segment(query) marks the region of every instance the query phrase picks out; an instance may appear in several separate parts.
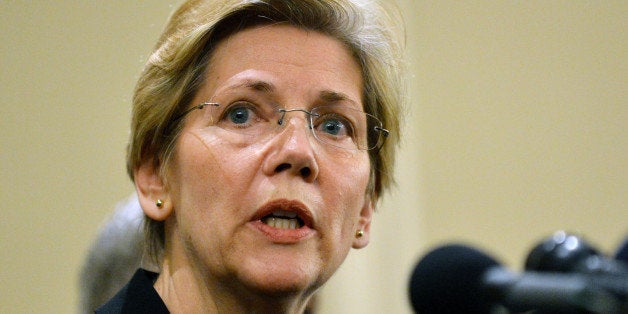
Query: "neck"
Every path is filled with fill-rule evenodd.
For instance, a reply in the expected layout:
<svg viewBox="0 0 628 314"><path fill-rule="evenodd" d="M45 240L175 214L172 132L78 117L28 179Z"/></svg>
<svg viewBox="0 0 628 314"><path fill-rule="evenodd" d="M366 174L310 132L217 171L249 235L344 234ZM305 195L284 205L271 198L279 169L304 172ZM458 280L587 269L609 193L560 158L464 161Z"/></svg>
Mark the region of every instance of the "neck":
<svg viewBox="0 0 628 314"><path fill-rule="evenodd" d="M154 285L156 290L168 308L172 313L303 313L310 297L311 293L284 295L272 295L250 289L240 284L235 280L226 280L220 281L208 275L195 271L190 267L178 267L169 257L164 257L160 274Z"/></svg>

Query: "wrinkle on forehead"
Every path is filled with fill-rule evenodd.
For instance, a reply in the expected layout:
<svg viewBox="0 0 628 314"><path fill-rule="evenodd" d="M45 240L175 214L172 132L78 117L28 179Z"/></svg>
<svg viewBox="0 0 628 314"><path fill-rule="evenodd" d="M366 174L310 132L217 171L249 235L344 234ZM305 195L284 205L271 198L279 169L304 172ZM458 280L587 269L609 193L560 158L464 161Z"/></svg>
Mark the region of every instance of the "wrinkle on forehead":
<svg viewBox="0 0 628 314"><path fill-rule="evenodd" d="M361 67L344 44L335 38L319 32L305 30L289 25L269 25L264 27L256 27L240 31L230 36L218 45L210 60L210 65L206 74L208 83L205 97L211 97L216 94L240 87L245 87L266 93L280 92L287 97L286 91L297 92L297 88L312 100L323 102L330 99L331 95L346 95L342 97L335 97L337 102L340 98L351 99L362 111L363 95L363 83ZM320 79L312 81L313 76Z"/></svg>
<svg viewBox="0 0 628 314"><path fill-rule="evenodd" d="M265 95L271 95L280 93L282 89L290 89L282 86L278 86L278 81L272 73L266 71L253 69L248 69L233 76L217 87L211 98L212 100L217 96L228 94L240 90L247 90L255 93L259 93ZM319 91L313 90L312 99L308 101L313 104L331 105L340 104L351 107L358 110L363 110L362 99L354 99L349 95L341 91L325 88L321 88ZM282 108L289 109L288 104L280 104ZM301 104L309 108L312 105ZM301 105L295 104L295 108Z"/></svg>
<svg viewBox="0 0 628 314"><path fill-rule="evenodd" d="M276 89L273 77L275 77L271 73L266 71L253 69L248 69L234 75L228 79L222 84L216 88L216 94L228 92L230 90L234 90L242 88L260 91L262 92L271 93L275 91Z"/></svg>

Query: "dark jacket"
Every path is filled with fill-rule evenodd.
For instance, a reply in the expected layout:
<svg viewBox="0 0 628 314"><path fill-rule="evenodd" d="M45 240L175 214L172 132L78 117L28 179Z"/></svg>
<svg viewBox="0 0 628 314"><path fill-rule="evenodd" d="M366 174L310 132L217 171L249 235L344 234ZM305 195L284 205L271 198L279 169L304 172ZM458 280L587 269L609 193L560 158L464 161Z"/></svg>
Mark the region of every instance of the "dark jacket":
<svg viewBox="0 0 628 314"><path fill-rule="evenodd" d="M138 269L128 284L124 287L110 300L95 311L98 314L129 313L169 313L168 309L153 286L158 274L142 269Z"/></svg>

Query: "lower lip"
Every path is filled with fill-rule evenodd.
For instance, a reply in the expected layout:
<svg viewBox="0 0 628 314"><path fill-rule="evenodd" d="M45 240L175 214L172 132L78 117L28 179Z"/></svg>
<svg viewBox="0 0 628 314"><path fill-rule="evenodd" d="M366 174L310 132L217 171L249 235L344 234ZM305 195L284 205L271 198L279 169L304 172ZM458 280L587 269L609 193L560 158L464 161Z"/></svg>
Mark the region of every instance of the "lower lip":
<svg viewBox="0 0 628 314"><path fill-rule="evenodd" d="M306 226L304 226L298 229L281 229L273 227L263 223L263 222L259 220L248 223L250 226L264 234L267 239L274 243L279 244L295 244L304 240L308 238L316 232Z"/></svg>

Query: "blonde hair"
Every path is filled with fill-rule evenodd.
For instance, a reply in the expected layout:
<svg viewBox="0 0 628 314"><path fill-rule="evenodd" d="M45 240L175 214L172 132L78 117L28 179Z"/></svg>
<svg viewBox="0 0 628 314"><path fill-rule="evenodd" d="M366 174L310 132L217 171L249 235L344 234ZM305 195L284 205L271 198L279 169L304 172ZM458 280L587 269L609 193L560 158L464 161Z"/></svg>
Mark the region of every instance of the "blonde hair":
<svg viewBox="0 0 628 314"><path fill-rule="evenodd" d="M362 69L364 81L364 111L378 117L390 134L380 149L370 151L371 171L367 193L375 203L379 196L394 184L393 171L396 147L399 141L399 130L404 91L402 56L403 52L402 23L399 12L393 9L385 10L379 2L364 0L262 0L219 1L191 0L186 2L173 14L147 62L135 88L130 139L127 158L127 172L134 181L134 171L146 162L152 162L167 185L168 165L171 161L182 123L174 118L182 113L190 103L204 80L212 52L221 40L244 29L259 25L275 23L285 23L303 29L320 32L339 40L351 51ZM148 252L158 260L162 252L165 239L163 223L146 218L145 232Z"/></svg>

